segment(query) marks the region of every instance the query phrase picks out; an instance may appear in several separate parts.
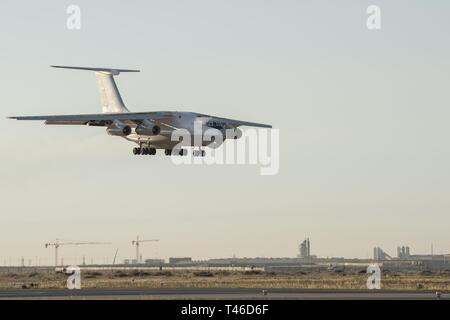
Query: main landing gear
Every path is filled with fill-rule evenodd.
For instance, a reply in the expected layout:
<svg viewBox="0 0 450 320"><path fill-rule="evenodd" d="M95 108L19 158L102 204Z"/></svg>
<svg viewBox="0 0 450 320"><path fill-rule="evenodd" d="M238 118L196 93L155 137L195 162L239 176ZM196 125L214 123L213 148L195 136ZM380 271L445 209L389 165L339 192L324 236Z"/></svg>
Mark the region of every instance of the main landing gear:
<svg viewBox="0 0 450 320"><path fill-rule="evenodd" d="M188 153L186 149L180 149L176 151L175 151L171 149L166 149L165 151L165 155L168 156L175 155L186 156ZM207 153L203 150L194 150L193 152L193 156L199 156L204 157L206 154Z"/></svg>
<svg viewBox="0 0 450 320"><path fill-rule="evenodd" d="M187 150L185 149L180 149L176 151L174 151L171 149L167 149L165 150L165 154L166 156L177 155L183 156L187 155Z"/></svg>
<svg viewBox="0 0 450 320"><path fill-rule="evenodd" d="M133 154L136 155L155 155L156 153L156 149L154 148L140 147L136 147L134 148L133 149ZM186 156L188 153L187 149L171 150L173 149L165 149L165 154L166 156L177 155L182 156ZM207 153L203 150L194 150L193 152L193 156L197 157L199 156L204 157Z"/></svg>
<svg viewBox="0 0 450 320"><path fill-rule="evenodd" d="M136 155L155 155L156 153L156 149L154 148L149 148L143 147L145 148L140 147L137 147L133 148L133 154Z"/></svg>
<svg viewBox="0 0 450 320"><path fill-rule="evenodd" d="M203 150L194 150L193 152L193 156L197 157L199 156L204 157L206 154L207 153Z"/></svg>

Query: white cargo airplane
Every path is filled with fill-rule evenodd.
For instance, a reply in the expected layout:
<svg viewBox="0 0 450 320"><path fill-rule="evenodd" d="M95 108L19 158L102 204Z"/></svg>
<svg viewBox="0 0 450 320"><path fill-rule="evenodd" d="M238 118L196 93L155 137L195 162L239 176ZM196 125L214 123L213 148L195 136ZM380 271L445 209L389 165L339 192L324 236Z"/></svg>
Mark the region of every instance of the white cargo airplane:
<svg viewBox="0 0 450 320"><path fill-rule="evenodd" d="M165 155L172 155L172 149L176 155L187 155L186 149L174 147L180 144L179 139L172 140L172 133L176 130L182 130L193 136L199 125L202 133L208 130L216 130L221 138L216 140L214 135L206 138L201 134L200 144L195 144L196 139L192 139L188 145L199 148L193 151L194 156L204 156L206 152L200 148L206 146L214 148L219 146L226 138L238 139L243 135L238 126L249 126L267 128L271 128L271 125L243 121L218 117L191 112L155 111L151 112L131 112L125 107L113 77L123 72L140 72L137 70L60 66L51 66L56 68L60 68L95 71L98 91L100 95L103 113L91 114L32 116L17 116L8 118L19 120L42 120L48 125L78 125L101 126L107 128L107 134L122 137L139 145L132 150L135 155L156 155L156 149L165 149Z"/></svg>

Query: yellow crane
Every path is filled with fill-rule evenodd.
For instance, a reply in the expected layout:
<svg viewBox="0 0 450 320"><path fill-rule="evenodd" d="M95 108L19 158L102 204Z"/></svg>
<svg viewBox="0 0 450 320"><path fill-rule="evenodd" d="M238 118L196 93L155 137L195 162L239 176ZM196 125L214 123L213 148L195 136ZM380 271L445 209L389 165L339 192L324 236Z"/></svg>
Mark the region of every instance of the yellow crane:
<svg viewBox="0 0 450 320"><path fill-rule="evenodd" d="M58 264L58 248L63 245L85 245L104 244L111 244L108 242L77 242L65 241L61 239L57 239L53 242L50 242L45 244L45 248L52 246L55 248L55 265L57 268Z"/></svg>
<svg viewBox="0 0 450 320"><path fill-rule="evenodd" d="M136 240L133 240L131 244L136 246L136 263L140 263L143 261L140 261L139 248L141 242L157 242L160 240L158 239L143 240L139 239L139 236L137 236Z"/></svg>

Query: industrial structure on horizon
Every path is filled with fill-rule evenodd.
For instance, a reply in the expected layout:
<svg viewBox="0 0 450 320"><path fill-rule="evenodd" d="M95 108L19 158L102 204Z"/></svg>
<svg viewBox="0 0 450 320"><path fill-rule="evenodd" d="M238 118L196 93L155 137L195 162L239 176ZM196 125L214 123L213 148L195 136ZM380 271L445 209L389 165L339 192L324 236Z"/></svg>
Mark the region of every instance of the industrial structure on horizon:
<svg viewBox="0 0 450 320"><path fill-rule="evenodd" d="M299 246L299 253L298 257L304 259L308 259L311 257L310 242L309 238L306 238Z"/></svg>
<svg viewBox="0 0 450 320"><path fill-rule="evenodd" d="M248 257L238 258L234 256L230 258L219 258L203 260L195 260L188 256L172 257L167 260L155 258L143 260L139 248L139 242L157 242L157 239L147 240L142 240L137 237L131 244L136 247L136 257L129 259L124 259L122 263L115 263L118 249L116 250L112 264L108 263L109 259L104 259L104 263L94 263L91 257L89 266L83 254L83 267L90 266L97 268L107 267L122 268L141 268L156 267L162 269L168 267L174 268L181 267L185 268L194 267L246 267L253 269L269 271L294 271L317 270L340 271L347 269L363 270L370 264L376 262L385 270L389 270L450 271L450 254L433 255L433 246L430 254L412 254L409 246L403 245L397 247L397 254L395 258L379 247L373 248L373 257L368 259L335 257L321 258L311 254L311 240L307 238L299 244L297 257L283 257L279 258L265 257ZM64 261L62 257L58 258L57 248L61 245L96 244L110 244L108 243L80 242L64 242L59 240L47 244L47 247L51 246L55 247L55 263L64 267ZM26 260L23 256L15 266L9 261L9 265L21 268L34 267L41 265L37 256L33 267L31 259ZM49 268L52 264L46 264L45 268ZM7 267L6 259L3 266ZM25 265L28 260L28 266Z"/></svg>
<svg viewBox="0 0 450 320"><path fill-rule="evenodd" d="M409 246L401 246L403 247L398 246L397 249L397 258L400 259L409 259L410 257L410 250Z"/></svg>

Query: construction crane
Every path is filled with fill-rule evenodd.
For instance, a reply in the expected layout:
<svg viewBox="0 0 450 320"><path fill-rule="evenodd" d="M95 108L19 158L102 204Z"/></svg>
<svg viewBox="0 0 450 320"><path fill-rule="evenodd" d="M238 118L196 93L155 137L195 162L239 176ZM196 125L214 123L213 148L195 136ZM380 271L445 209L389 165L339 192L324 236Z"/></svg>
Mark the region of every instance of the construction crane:
<svg viewBox="0 0 450 320"><path fill-rule="evenodd" d="M141 242L157 242L160 240L158 239L144 240L140 240L138 235L135 241L134 239L132 242L132 245L136 245L136 263L140 263L141 261L139 253L139 247Z"/></svg>
<svg viewBox="0 0 450 320"><path fill-rule="evenodd" d="M117 255L119 248L117 248L115 253L112 265L115 265L115 263Z"/></svg>
<svg viewBox="0 0 450 320"><path fill-rule="evenodd" d="M63 245L85 245L104 244L111 244L108 242L65 242L61 239L57 239L53 242L47 243L45 244L45 248L47 248L51 246L54 246L55 250L55 265L57 268L58 264L58 248Z"/></svg>

